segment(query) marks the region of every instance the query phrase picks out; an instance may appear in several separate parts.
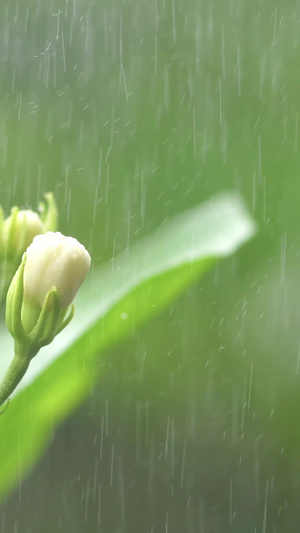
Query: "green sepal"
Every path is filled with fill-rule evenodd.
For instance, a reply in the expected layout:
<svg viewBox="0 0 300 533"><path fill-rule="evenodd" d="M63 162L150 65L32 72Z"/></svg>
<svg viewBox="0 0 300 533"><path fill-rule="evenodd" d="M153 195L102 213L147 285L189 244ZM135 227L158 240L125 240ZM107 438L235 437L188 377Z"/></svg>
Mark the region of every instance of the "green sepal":
<svg viewBox="0 0 300 533"><path fill-rule="evenodd" d="M56 332L56 335L60 333L71 321L74 315L75 311L75 306L76 305L72 304L68 316L63 320L64 317L67 311L67 309L61 312L59 324L59 326Z"/></svg>
<svg viewBox="0 0 300 533"><path fill-rule="evenodd" d="M4 216L4 212L1 206L0 207L0 257L5 257L5 247L3 235L3 230Z"/></svg>
<svg viewBox="0 0 300 533"><path fill-rule="evenodd" d="M22 305L23 301L24 284L23 282L24 270L27 256L24 252L21 264L16 273L11 283L7 294L6 307L6 323L9 331L15 340L17 340L20 342L25 342L28 338L28 337L24 330L21 318Z"/></svg>
<svg viewBox="0 0 300 533"><path fill-rule="evenodd" d="M9 229L7 237L5 254L6 253L6 258L10 258L14 251L13 242L13 237L14 235L17 218L19 212L19 208L15 206L11 208L11 212L10 217L11 215L11 222L9 226ZM22 244L23 243L19 242L19 246L22 250Z"/></svg>
<svg viewBox="0 0 300 533"><path fill-rule="evenodd" d="M46 231L53 231L53 232L57 231L58 223L58 211L56 203L53 194L49 192L44 194L46 201L46 205L44 201L39 203L39 209L40 217L45 226Z"/></svg>
<svg viewBox="0 0 300 533"><path fill-rule="evenodd" d="M32 344L41 347L51 343L54 338L55 337L60 318L61 311L56 287L52 287L47 294L41 311L37 322L35 326L32 330L29 335Z"/></svg>

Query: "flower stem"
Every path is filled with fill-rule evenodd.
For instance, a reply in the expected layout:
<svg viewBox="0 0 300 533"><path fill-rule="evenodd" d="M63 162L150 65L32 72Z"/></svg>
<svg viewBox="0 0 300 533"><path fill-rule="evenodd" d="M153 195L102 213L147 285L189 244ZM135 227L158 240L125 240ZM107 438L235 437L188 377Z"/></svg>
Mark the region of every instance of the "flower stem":
<svg viewBox="0 0 300 533"><path fill-rule="evenodd" d="M26 372L29 366L30 360L26 358L20 358L15 355L0 385L0 406L8 399L10 395L14 390Z"/></svg>
<svg viewBox="0 0 300 533"><path fill-rule="evenodd" d="M2 381L0 384L0 408L15 389L28 369L31 359L34 354L28 345L27 347L21 346L17 343L15 343L15 354L13 359L10 364Z"/></svg>

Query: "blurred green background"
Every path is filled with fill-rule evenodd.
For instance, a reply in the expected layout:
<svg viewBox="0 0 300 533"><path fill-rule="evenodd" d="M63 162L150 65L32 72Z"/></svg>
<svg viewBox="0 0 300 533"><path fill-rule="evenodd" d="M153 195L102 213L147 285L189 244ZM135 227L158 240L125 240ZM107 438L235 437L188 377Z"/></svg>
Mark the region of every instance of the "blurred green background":
<svg viewBox="0 0 300 533"><path fill-rule="evenodd" d="M7 212L13 204L35 207L45 191L53 190L60 208L60 230L81 240L92 254L94 267L130 246L168 218L226 189L240 190L260 227L260 235L233 258L219 265L158 318L99 362L104 368L102 379L86 404L54 435L50 450L29 477L0 508L0 532L47 532L160 533L299 532L300 462L300 309L299 269L300 263L300 166L299 155L300 99L300 5L294 0L277 3L270 0L128 0L78 1L2 0L0 26L0 192L2 205Z"/></svg>

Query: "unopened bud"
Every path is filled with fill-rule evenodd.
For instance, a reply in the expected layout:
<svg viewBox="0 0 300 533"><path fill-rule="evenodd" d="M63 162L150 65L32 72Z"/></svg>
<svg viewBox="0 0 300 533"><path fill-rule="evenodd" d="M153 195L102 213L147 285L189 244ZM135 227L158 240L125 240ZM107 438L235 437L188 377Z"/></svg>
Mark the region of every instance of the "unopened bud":
<svg viewBox="0 0 300 533"><path fill-rule="evenodd" d="M5 295L8 287L26 249L31 243L36 235L43 234L49 231L56 231L57 227L58 214L56 204L52 193L46 193L44 196L46 201L39 204L39 214L31 210L21 210L17 207L11 208L11 213L6 219L0 206L0 303Z"/></svg>
<svg viewBox="0 0 300 533"><path fill-rule="evenodd" d="M61 309L67 308L72 302L78 290L88 273L90 266L90 257L84 246L78 242L75 238L65 236L58 232L47 232L46 234L36 236L27 250L27 259L24 272L24 299L30 301L35 304L42 306L47 294L52 287L56 287Z"/></svg>
<svg viewBox="0 0 300 533"><path fill-rule="evenodd" d="M47 232L56 230L57 224L57 208L52 193L47 193L45 196L47 204L41 203L39 207L40 211L40 216L35 212L31 210L21 210L17 207L12 207L10 216L3 221L1 228L1 234L2 252L5 256L6 262L11 260L19 262L24 252L31 243L36 235L43 234Z"/></svg>
<svg viewBox="0 0 300 533"><path fill-rule="evenodd" d="M38 214L30 210L18 210L18 208L13 208L10 216L3 222L3 240L6 251L6 257L9 258L13 256L16 257L21 257L23 253L33 240L34 237L39 234L45 233L46 230L44 225Z"/></svg>
<svg viewBox="0 0 300 533"><path fill-rule="evenodd" d="M45 234L36 236L24 255L22 262L13 279L7 294L6 317L7 327L17 342L22 342L30 340L31 344L39 348L51 342L54 338L70 321L74 312L73 307L67 319L66 318L67 311L81 285L89 271L91 259L84 246L72 237L67 237L58 232L49 232Z"/></svg>

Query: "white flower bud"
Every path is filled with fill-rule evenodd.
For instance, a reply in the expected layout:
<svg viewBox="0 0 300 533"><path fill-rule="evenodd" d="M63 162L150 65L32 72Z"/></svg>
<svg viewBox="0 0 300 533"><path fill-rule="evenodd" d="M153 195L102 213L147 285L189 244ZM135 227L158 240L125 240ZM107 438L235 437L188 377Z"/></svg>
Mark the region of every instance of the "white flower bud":
<svg viewBox="0 0 300 533"><path fill-rule="evenodd" d="M5 295L10 284L13 276L17 269L23 254L31 243L34 237L39 234L43 234L49 231L56 231L58 218L58 210L52 193L45 193L45 202L40 202L39 207L39 213L29 210L20 210L15 205L11 210L10 214L5 220L3 211L0 206L0 305Z"/></svg>
<svg viewBox="0 0 300 533"><path fill-rule="evenodd" d="M91 259L85 247L74 238L65 236L58 232L48 232L42 235L37 235L27 250L27 258L24 273L24 301L42 307L48 292L54 287L56 287L61 310L67 308L72 302L79 288L87 275L89 271Z"/></svg>
<svg viewBox="0 0 300 533"><path fill-rule="evenodd" d="M64 236L60 233L47 232L34 238L32 243L27 249L9 287L6 300L6 323L9 331L14 339L15 356L0 385L0 406L8 398L24 375L31 361L43 346L50 344L56 336L69 324L73 317L75 308L74 303L69 307L89 270L91 258L85 248L76 239Z"/></svg>
<svg viewBox="0 0 300 533"><path fill-rule="evenodd" d="M38 215L38 214L30 210L20 210L16 209L4 222L3 227L3 235L4 245L7 249L7 256L13 255L19 258L22 254L31 243L34 237L39 234L45 233L46 229L44 224Z"/></svg>

